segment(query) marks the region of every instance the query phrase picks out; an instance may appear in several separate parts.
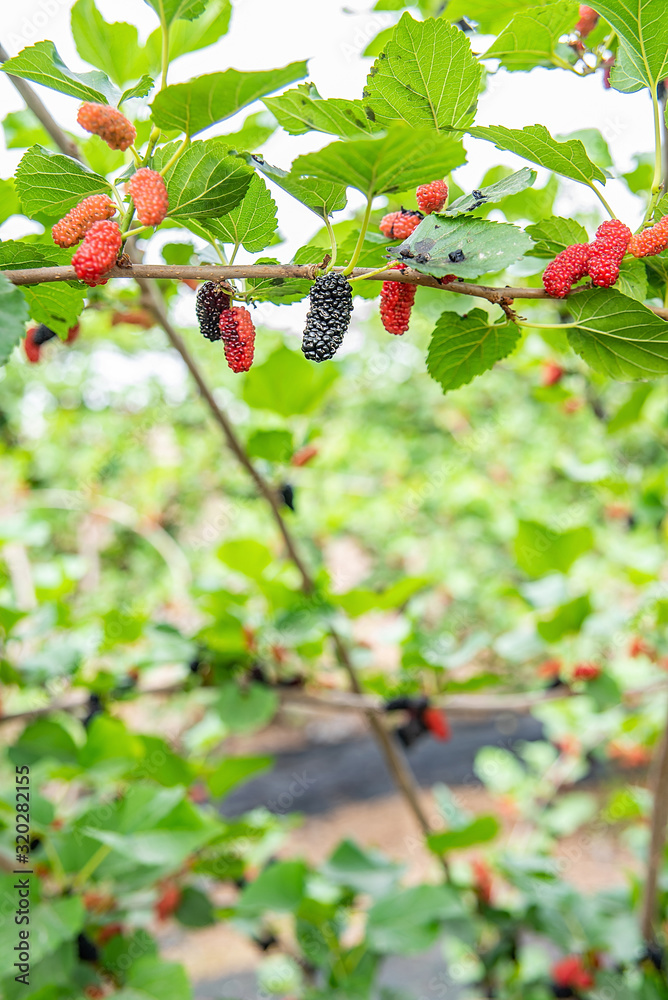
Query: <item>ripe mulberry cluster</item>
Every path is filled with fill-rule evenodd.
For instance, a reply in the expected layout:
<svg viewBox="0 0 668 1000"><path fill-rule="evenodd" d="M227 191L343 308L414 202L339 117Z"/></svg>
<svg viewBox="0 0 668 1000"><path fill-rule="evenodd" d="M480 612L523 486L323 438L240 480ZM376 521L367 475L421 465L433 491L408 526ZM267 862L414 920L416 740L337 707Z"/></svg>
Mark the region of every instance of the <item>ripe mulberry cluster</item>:
<svg viewBox="0 0 668 1000"><path fill-rule="evenodd" d="M159 173L148 168L141 168L133 175L128 184L128 192L133 200L139 221L146 226L157 226L164 220L169 207L167 190L164 179Z"/></svg>
<svg viewBox="0 0 668 1000"><path fill-rule="evenodd" d="M90 286L105 284L107 280L104 276L115 264L122 241L121 231L117 223L104 219L93 224L86 235L81 246L71 259L78 278Z"/></svg>
<svg viewBox="0 0 668 1000"><path fill-rule="evenodd" d="M212 281L206 281L198 290L196 300L196 315L202 335L211 342L221 339L221 329L220 325L221 313L230 309L230 296L224 292L221 286Z"/></svg>
<svg viewBox="0 0 668 1000"><path fill-rule="evenodd" d="M117 109L111 106L88 102L84 102L79 110L77 117L78 124L85 130L97 135L104 140L111 149L125 151L134 143L136 136L136 129L128 119Z"/></svg>
<svg viewBox="0 0 668 1000"><path fill-rule="evenodd" d="M413 233L424 217L423 212L406 210L402 208L400 211L391 213L382 218L379 227L384 236L389 239L396 239L403 240L409 237Z"/></svg>
<svg viewBox="0 0 668 1000"><path fill-rule="evenodd" d="M596 27L599 17L598 13L590 7L586 5L579 5L579 19L574 29L578 31L581 38L585 38Z"/></svg>
<svg viewBox="0 0 668 1000"><path fill-rule="evenodd" d="M620 264L629 246L632 234L630 229L618 220L608 220L599 226L594 241L589 244L576 244L561 251L545 270L543 277L544 288L551 297L562 298L568 295L574 283L587 275L591 277L593 284L602 287L611 287L618 280Z"/></svg>
<svg viewBox="0 0 668 1000"><path fill-rule="evenodd" d="M247 372L252 366L254 354L255 330L250 313L245 307L232 307L221 312L219 321L220 335L224 345L225 355L229 367L234 373Z"/></svg>
<svg viewBox="0 0 668 1000"><path fill-rule="evenodd" d="M634 257L639 258L656 255L660 253L668 247L668 216L663 216L659 222L650 228L646 229L638 234L632 236L628 246L628 250Z"/></svg>
<svg viewBox="0 0 668 1000"><path fill-rule="evenodd" d="M384 281L381 288L380 299L380 314L382 323L386 331L395 335L403 335L408 329L412 307L414 303L417 286L395 281Z"/></svg>
<svg viewBox="0 0 668 1000"><path fill-rule="evenodd" d="M597 230L595 239L590 246L589 253L588 272L594 285L602 287L610 287L615 284L619 275L620 264L625 254L632 235L631 230L618 220L609 220L601 224Z"/></svg>
<svg viewBox="0 0 668 1000"><path fill-rule="evenodd" d="M52 227L52 236L55 243L59 246L65 248L73 246L83 238L94 223L111 218L116 212L116 205L109 196L103 194L91 196L83 200L72 209L57 223Z"/></svg>
<svg viewBox="0 0 668 1000"><path fill-rule="evenodd" d="M302 346L302 350L307 359L319 362L331 359L341 344L349 325L353 308L351 287L346 278L341 274L331 272L317 277L310 291L310 308L307 314Z"/></svg>
<svg viewBox="0 0 668 1000"><path fill-rule="evenodd" d="M447 202L448 196L448 185L442 180L436 180L431 183L419 186L416 190L416 196L418 207L427 216L433 212L441 212Z"/></svg>

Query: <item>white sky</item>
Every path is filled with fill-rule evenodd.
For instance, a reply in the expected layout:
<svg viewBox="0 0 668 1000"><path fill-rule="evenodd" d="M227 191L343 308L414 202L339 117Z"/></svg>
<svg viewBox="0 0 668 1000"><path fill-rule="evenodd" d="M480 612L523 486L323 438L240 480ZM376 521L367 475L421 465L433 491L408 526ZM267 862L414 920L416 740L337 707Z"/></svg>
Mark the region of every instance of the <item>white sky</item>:
<svg viewBox="0 0 668 1000"><path fill-rule="evenodd" d="M271 68L309 57L311 78L323 96L359 97L371 62L360 54L378 31L393 22L395 15L370 10L374 0L351 0L344 13L342 0L235 0L231 31L211 48L182 57L170 70L170 82L178 82L194 75L222 70L230 66L244 70ZM480 101L478 124L500 123L515 127L541 122L554 134L597 126L608 140L619 170L628 170L634 153L649 150L653 142L651 105L647 94L623 95L603 87L600 73L581 81L565 70L536 70L531 75L501 72L490 79L490 88ZM24 45L46 38L53 40L66 63L74 69L89 68L77 56L69 31L70 0L4 0L0 26L0 39L12 55ZM274 188L282 233L290 233L289 244L280 251L285 260L319 228L314 216ZM481 141L466 138L470 162L455 174L460 186L474 188L491 165L502 162L518 167L524 162ZM293 138L280 131L262 149L269 160L285 168L298 155L333 141L334 137L314 134ZM98 6L107 20L134 22L144 37L156 26L157 18L143 0L98 0ZM634 229L642 216L642 206L619 182L610 181L606 193L616 212ZM576 210L596 209L597 203L591 191L567 181L556 211L569 216ZM75 123L77 100L39 87L41 95L57 119L72 131L79 131ZM0 111L4 114L22 107L21 99L4 76L0 73ZM6 150L0 133L0 177L12 174L21 154L16 150ZM0 228L1 238L19 238L26 231L25 222L13 218ZM233 130L257 105L211 132ZM472 44L483 52L486 40L478 38ZM362 198L351 191L351 204L357 206ZM545 182L545 171L539 171L539 185Z"/></svg>

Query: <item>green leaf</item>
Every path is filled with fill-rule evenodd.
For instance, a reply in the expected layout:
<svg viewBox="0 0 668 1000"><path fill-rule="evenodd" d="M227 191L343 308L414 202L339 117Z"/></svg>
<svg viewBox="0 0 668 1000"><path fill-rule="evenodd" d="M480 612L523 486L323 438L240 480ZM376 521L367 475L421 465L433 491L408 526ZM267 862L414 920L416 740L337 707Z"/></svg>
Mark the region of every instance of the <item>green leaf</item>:
<svg viewBox="0 0 668 1000"><path fill-rule="evenodd" d="M56 721L48 718L42 718L28 724L9 751L9 759L17 765L26 764L31 765L43 760L52 760L68 764L77 764L78 749L69 731Z"/></svg>
<svg viewBox="0 0 668 1000"><path fill-rule="evenodd" d="M125 90L119 99L118 104L121 105L128 99L148 96L156 83L150 75L146 74L141 77L138 83Z"/></svg>
<svg viewBox="0 0 668 1000"><path fill-rule="evenodd" d="M239 733L252 732L264 726L273 718L278 706L278 699L275 691L268 687L253 683L243 690L234 682L229 682L221 687L219 699L216 703L219 716L231 732Z"/></svg>
<svg viewBox="0 0 668 1000"><path fill-rule="evenodd" d="M99 12L93 0L77 0L71 11L71 29L79 55L87 62L101 70L120 88L148 72L150 68L146 54L140 45L137 28L132 24L121 22L107 23Z"/></svg>
<svg viewBox="0 0 668 1000"><path fill-rule="evenodd" d="M402 870L401 866L389 860L372 848L366 849L350 840L343 840L321 869L323 875L331 882L351 888L356 892L377 896L384 895L396 882Z"/></svg>
<svg viewBox="0 0 668 1000"><path fill-rule="evenodd" d="M272 564L274 557L268 547L252 538L230 540L224 543L217 549L217 557L232 569L245 575L252 579L259 579L266 568Z"/></svg>
<svg viewBox="0 0 668 1000"><path fill-rule="evenodd" d="M496 818L490 814L477 817L465 826L455 829L432 834L427 837L428 846L436 855L442 855L452 850L466 848L493 840L499 832L501 826Z"/></svg>
<svg viewBox="0 0 668 1000"><path fill-rule="evenodd" d="M415 20L406 12L397 25L391 39L371 69L364 93L367 115L377 124L389 124L401 120L418 129L441 129L451 126L458 127L468 125L474 118L482 69L471 51L467 35L443 19ZM446 169L432 176L444 176ZM405 188L412 186L412 182L404 184Z"/></svg>
<svg viewBox="0 0 668 1000"><path fill-rule="evenodd" d="M558 533L537 521L519 521L515 544L515 557L519 567L531 576L540 577L552 572L567 573L573 563L583 554L593 548L594 540L591 528L582 526Z"/></svg>
<svg viewBox="0 0 668 1000"><path fill-rule="evenodd" d="M648 285L647 272L643 261L627 256L621 263L619 276L615 286L617 291L642 303L648 297Z"/></svg>
<svg viewBox="0 0 668 1000"><path fill-rule="evenodd" d="M242 246L251 253L259 252L271 244L278 225L276 205L271 196L266 185L257 174L253 174L242 201L235 209L219 218L204 223L204 228L214 237L225 243L232 243L238 246Z"/></svg>
<svg viewBox="0 0 668 1000"><path fill-rule="evenodd" d="M201 16L204 12L206 8L206 4L205 0L144 0L156 13L162 19L164 16L165 23L169 28L175 21L180 18L190 21Z"/></svg>
<svg viewBox="0 0 668 1000"><path fill-rule="evenodd" d="M474 4L469 0L450 0L444 13L450 21L456 22L463 18L470 18L474 20L480 32L487 34L499 34L518 11L527 7L536 7L552 0L475 0Z"/></svg>
<svg viewBox="0 0 668 1000"><path fill-rule="evenodd" d="M42 212L53 218L62 216L85 197L110 191L110 184L101 176L91 171L81 163L65 155L53 152L39 145L35 145L26 151L18 166L15 179L23 210L30 218Z"/></svg>
<svg viewBox="0 0 668 1000"><path fill-rule="evenodd" d="M15 188L14 180L11 178L6 180L0 180L0 224L13 215L18 214L21 212L19 200Z"/></svg>
<svg viewBox="0 0 668 1000"><path fill-rule="evenodd" d="M652 383L642 383L633 387L625 402L621 404L609 421L606 429L608 434L613 434L635 423L641 416L648 397L652 391Z"/></svg>
<svg viewBox="0 0 668 1000"><path fill-rule="evenodd" d="M336 366L317 366L310 363L301 354L281 346L262 364L253 367L245 380L243 394L245 401L253 408L271 410L285 417L310 412L319 404L337 377Z"/></svg>
<svg viewBox="0 0 668 1000"><path fill-rule="evenodd" d="M182 891L179 905L175 913L175 917L183 926L196 928L212 925L216 920L214 907L206 894L193 886L186 886Z"/></svg>
<svg viewBox="0 0 668 1000"><path fill-rule="evenodd" d="M266 112L260 112L247 117L242 127L236 132L227 134L222 138L231 150L254 152L258 150L276 130L276 124Z"/></svg>
<svg viewBox="0 0 668 1000"><path fill-rule="evenodd" d="M79 755L80 765L85 768L91 768L103 762L116 761L138 760L143 757L143 745L140 738L130 733L122 721L103 714L94 717L88 727L86 744L81 748Z"/></svg>
<svg viewBox="0 0 668 1000"><path fill-rule="evenodd" d="M275 912L295 912L302 900L306 890L306 867L302 861L287 861L272 864L261 873L258 878L244 889L237 904L236 911L242 917L258 917L268 911Z"/></svg>
<svg viewBox="0 0 668 1000"><path fill-rule="evenodd" d="M244 757L228 758L220 762L215 769L207 778L207 784L213 797L221 798L227 795L232 789L245 782L257 774L269 769L273 763L273 758L268 756L261 757Z"/></svg>
<svg viewBox="0 0 668 1000"><path fill-rule="evenodd" d="M33 905L30 915L30 925L34 930L30 938L30 960L33 968L47 956L53 954L63 943L72 941L81 929L85 918L84 906L80 895L41 903ZM17 974L14 965L16 953L14 949L18 941L17 933L20 928L15 923L12 914L12 919L4 919L0 925L0 979ZM28 990L33 997L37 997L32 990ZM9 890L14 894L18 890ZM25 990L25 985L20 987Z"/></svg>
<svg viewBox="0 0 668 1000"><path fill-rule="evenodd" d="M107 104L116 102L119 94L105 74L97 71L81 74L76 74L67 67L59 55L53 42L46 40L25 48L16 56L4 62L2 66L3 71L85 101Z"/></svg>
<svg viewBox="0 0 668 1000"><path fill-rule="evenodd" d="M560 142L553 138L544 125L533 125L520 129L511 129L500 125L471 127L467 130L472 136L493 142L496 148L513 152L530 161L569 178L588 185L595 180L605 183L606 178L601 169L589 159L584 146L580 140L570 140Z"/></svg>
<svg viewBox="0 0 668 1000"><path fill-rule="evenodd" d="M20 289L12 284L4 275L0 274L0 365L6 363L14 348L19 342L24 333L25 325L29 318L28 309L25 298Z"/></svg>
<svg viewBox="0 0 668 1000"><path fill-rule="evenodd" d="M562 605L550 616L538 622L536 626L538 634L547 642L554 643L562 639L565 635L578 632L584 621L592 611L590 599L586 594Z"/></svg>
<svg viewBox="0 0 668 1000"><path fill-rule="evenodd" d="M343 594L337 594L335 600L349 615L355 617L366 613L372 610L394 610L400 608L413 596L432 582L429 577L405 577L382 592L367 590L353 590Z"/></svg>
<svg viewBox="0 0 668 1000"><path fill-rule="evenodd" d="M553 216L537 223L527 226L526 231L534 241L534 245L528 253L529 256L548 258L553 258L567 247L576 244L589 243L589 237L585 228L573 219L569 219Z"/></svg>
<svg viewBox="0 0 668 1000"><path fill-rule="evenodd" d="M631 92L643 85L653 90L668 74L668 24L664 0L596 0L595 9L606 19L619 35L619 50L611 81L615 89Z"/></svg>
<svg viewBox="0 0 668 1000"><path fill-rule="evenodd" d="M511 224L479 219L469 216L460 216L453 219L433 214L426 217L406 240L397 247L388 248L388 256L407 260L415 270L440 277L450 274L469 279L488 273L501 271L522 257L533 245L530 237L523 231ZM463 259L457 258L463 254Z"/></svg>
<svg viewBox="0 0 668 1000"><path fill-rule="evenodd" d="M288 430L257 430L249 437L246 447L248 454L253 457L257 457L274 462L285 462L289 460L294 450L293 436Z"/></svg>
<svg viewBox="0 0 668 1000"><path fill-rule="evenodd" d="M146 956L132 962L126 974L126 988L117 993L117 1000L123 1000L123 993L128 994L125 1000L163 1000L192 1000L192 991L186 971L180 964L167 962L157 958ZM138 952L129 950L126 954L135 956Z"/></svg>
<svg viewBox="0 0 668 1000"><path fill-rule="evenodd" d="M376 902L369 911L367 922L367 937L369 949L380 954L411 954L426 950L438 938L442 920L462 920L463 908L456 891L448 887L433 885L420 885L412 888L397 891Z"/></svg>
<svg viewBox="0 0 668 1000"><path fill-rule="evenodd" d="M534 7L516 14L508 26L484 54L484 59L498 59L508 71L526 71L538 66L548 66L553 65L560 37L571 32L578 18L578 3L565 3L561 1L541 7Z"/></svg>
<svg viewBox="0 0 668 1000"><path fill-rule="evenodd" d="M263 102L275 116L281 126L291 135L300 135L314 130L352 139L367 136L375 130L375 126L366 115L363 102L359 100L329 99L323 101L313 83L306 83L277 97L265 99Z"/></svg>
<svg viewBox="0 0 668 1000"><path fill-rule="evenodd" d="M228 31L232 11L230 0L207 0L206 9L193 20L179 20L172 24L169 33L169 58L170 62L184 54L202 49L213 44ZM162 31L158 27L147 39L146 48L154 68L159 69L161 62Z"/></svg>
<svg viewBox="0 0 668 1000"><path fill-rule="evenodd" d="M217 139L193 142L166 175L169 204L169 218L177 219L217 217L231 211L241 202L249 186L253 172L243 158L236 156L228 156L226 144ZM167 163L177 144L172 143L160 149L159 154L155 159L154 168L158 170Z"/></svg>
<svg viewBox="0 0 668 1000"><path fill-rule="evenodd" d="M294 302L305 298L309 293L312 283L306 279L277 277L265 278L248 279L246 287L254 300L276 302L280 304ZM281 263L277 258L260 258L254 263L276 265Z"/></svg>
<svg viewBox="0 0 668 1000"><path fill-rule="evenodd" d="M496 363L514 350L520 337L520 330L514 323L490 323L488 314L477 307L464 317L452 312L444 312L439 319L432 335L427 358L427 368L432 378L440 384L445 392L468 383L476 376L491 369Z"/></svg>
<svg viewBox="0 0 668 1000"><path fill-rule="evenodd" d="M27 269L52 265L67 265L70 261L70 253L56 246L43 243L31 243L9 240L0 242L0 269Z"/></svg>
<svg viewBox="0 0 668 1000"><path fill-rule="evenodd" d="M17 148L25 149L39 143L44 144L52 141L44 128L32 111L25 109L20 111L12 112L5 116L2 123L6 147L10 149Z"/></svg>
<svg viewBox="0 0 668 1000"><path fill-rule="evenodd" d="M529 168L525 167L488 186L477 189L475 194L464 195L457 199L448 206L443 214L448 215L456 215L470 212L484 204L495 203L509 196L520 193L533 185L537 176L536 172Z"/></svg>
<svg viewBox="0 0 668 1000"><path fill-rule="evenodd" d="M593 369L618 380L626 381L642 378L649 379L668 374L668 324L639 302L611 289L592 289L581 293L569 300L569 307L577 328L568 329L568 338L572 347Z"/></svg>
<svg viewBox="0 0 668 1000"><path fill-rule="evenodd" d="M282 69L256 72L241 72L234 69L198 77L186 83L169 86L158 93L151 107L154 122L160 129L184 131L191 136L204 129L231 116L255 100L283 87L306 75L307 67L306 62L295 62Z"/></svg>
<svg viewBox="0 0 668 1000"><path fill-rule="evenodd" d="M24 287L23 292L30 311L31 318L45 325L63 339L67 336L68 330L75 326L83 309L86 290L63 282L58 282Z"/></svg>
<svg viewBox="0 0 668 1000"><path fill-rule="evenodd" d="M301 178L292 171L287 172L266 162L262 156L252 156L250 160L254 167L317 215L321 219L325 219L334 212L345 207L346 203L346 183L323 181L310 177Z"/></svg>
<svg viewBox="0 0 668 1000"><path fill-rule="evenodd" d="M299 156L293 164L292 173L300 178L311 177L338 185L352 186L366 195L372 196L400 191L430 181L435 176L444 175L466 160L462 145L449 134L436 135L432 132L396 125L384 138L331 143L320 151Z"/></svg>

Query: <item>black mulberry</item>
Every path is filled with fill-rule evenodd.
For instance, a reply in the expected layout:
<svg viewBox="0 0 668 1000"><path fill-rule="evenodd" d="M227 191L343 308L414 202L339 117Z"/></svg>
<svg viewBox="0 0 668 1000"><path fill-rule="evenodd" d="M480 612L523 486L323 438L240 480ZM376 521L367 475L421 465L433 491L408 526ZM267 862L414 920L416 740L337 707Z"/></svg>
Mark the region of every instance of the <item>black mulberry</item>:
<svg viewBox="0 0 668 1000"><path fill-rule="evenodd" d="M319 362L331 359L339 348L350 323L353 308L352 301L352 292L349 282L342 274L330 272L317 278L312 286L310 294L310 308L307 315L302 346L302 351L307 359Z"/></svg>
<svg viewBox="0 0 668 1000"><path fill-rule="evenodd" d="M221 313L230 308L230 298L216 282L207 281L198 289L196 301L196 315L202 335L211 341L221 340L220 319Z"/></svg>

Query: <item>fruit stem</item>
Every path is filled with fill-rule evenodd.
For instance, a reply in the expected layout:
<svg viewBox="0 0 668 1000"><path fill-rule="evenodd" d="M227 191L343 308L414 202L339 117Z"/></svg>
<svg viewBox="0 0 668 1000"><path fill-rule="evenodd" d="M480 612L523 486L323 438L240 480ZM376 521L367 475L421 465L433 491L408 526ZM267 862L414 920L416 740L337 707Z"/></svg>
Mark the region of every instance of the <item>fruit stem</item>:
<svg viewBox="0 0 668 1000"><path fill-rule="evenodd" d="M72 884L76 887L80 887L84 886L97 867L101 864L112 851L110 846L103 844L91 857L87 863L82 867L74 879Z"/></svg>
<svg viewBox="0 0 668 1000"><path fill-rule="evenodd" d="M602 193L595 185L593 181L588 181L588 185L598 198L612 219L616 219L617 217Z"/></svg>
<svg viewBox="0 0 668 1000"><path fill-rule="evenodd" d="M350 283L367 279L391 269L391 264L386 263L374 270L365 273L349 279Z"/></svg>
<svg viewBox="0 0 668 1000"><path fill-rule="evenodd" d="M133 219L135 209L133 200L131 198L120 226L122 236L124 240L127 238L129 229Z"/></svg>
<svg viewBox="0 0 668 1000"><path fill-rule="evenodd" d="M353 255L349 263L342 273L346 277L351 273L356 265L361 253L369 223L372 207L374 194L370 191L367 197L367 202L360 231Z"/></svg>
<svg viewBox="0 0 668 1000"><path fill-rule="evenodd" d="M161 67L161 90L165 88L167 84L167 80L169 61L169 29L166 21L163 4L161 2L160 7L160 22L162 34Z"/></svg>
<svg viewBox="0 0 668 1000"><path fill-rule="evenodd" d="M331 251L331 259L326 272L330 272L336 263L338 247L336 237L329 217L325 212L324 221L330 239Z"/></svg>
<svg viewBox="0 0 668 1000"><path fill-rule="evenodd" d="M652 97L655 141L655 164L651 195L647 210L642 224L647 223L651 218L663 188L663 166L662 131L660 107L656 90L656 86L651 88Z"/></svg>

